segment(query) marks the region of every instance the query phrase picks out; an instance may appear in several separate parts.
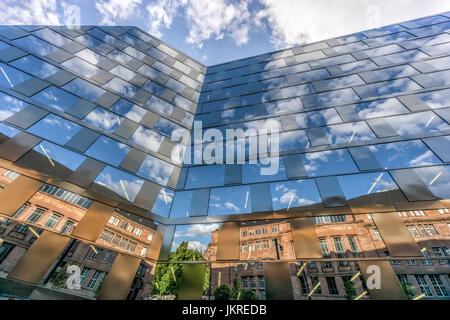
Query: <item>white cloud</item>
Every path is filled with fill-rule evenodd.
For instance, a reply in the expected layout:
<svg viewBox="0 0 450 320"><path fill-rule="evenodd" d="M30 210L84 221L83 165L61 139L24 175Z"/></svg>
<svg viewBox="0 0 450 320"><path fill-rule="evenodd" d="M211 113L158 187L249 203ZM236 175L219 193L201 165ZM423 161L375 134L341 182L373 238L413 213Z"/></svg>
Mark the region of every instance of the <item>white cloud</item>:
<svg viewBox="0 0 450 320"><path fill-rule="evenodd" d="M159 37L163 36L160 30L163 27L170 28L174 18L176 15L179 8L185 1L183 0L159 0L147 6L146 9L149 15L149 26L150 24L149 32L154 36Z"/></svg>
<svg viewBox="0 0 450 320"><path fill-rule="evenodd" d="M248 34L250 30L251 16L248 7L251 1L242 1L239 3L233 4L225 0L217 0L213 1L207 0L186 0L186 14L185 12L186 21L189 31L187 42L194 44L201 48L204 41L212 38L217 39L222 39L227 36L232 38L238 46L247 43L249 39Z"/></svg>
<svg viewBox="0 0 450 320"><path fill-rule="evenodd" d="M143 0L100 0L95 2L95 6L102 18L99 24L111 25L115 25L117 21L134 17L140 13L136 10Z"/></svg>
<svg viewBox="0 0 450 320"><path fill-rule="evenodd" d="M57 25L61 24L60 14L58 14L58 5L62 5L61 2L54 0L2 0L0 3L0 18L1 24L8 25L44 24L53 25Z"/></svg>
<svg viewBox="0 0 450 320"><path fill-rule="evenodd" d="M146 9L149 15L149 32L156 37L162 37L162 28L170 29L175 17L178 15L183 16L186 27L189 30L186 39L187 42L196 46L202 48L204 41L211 39L219 40L228 37L232 38L237 46L247 43L249 39L249 34L252 24L252 16L249 9L249 4L254 0L247 0L236 3L232 3L228 0L158 0L146 6ZM206 59L206 56L201 58Z"/></svg>
<svg viewBox="0 0 450 320"><path fill-rule="evenodd" d="M299 0L295 1L287 0L258 0L265 8L256 14L256 20L260 25L267 21L272 31L271 41L274 46L278 48L326 39L399 22L450 10L450 2L438 0L419 1L407 0L388 1L376 0Z"/></svg>

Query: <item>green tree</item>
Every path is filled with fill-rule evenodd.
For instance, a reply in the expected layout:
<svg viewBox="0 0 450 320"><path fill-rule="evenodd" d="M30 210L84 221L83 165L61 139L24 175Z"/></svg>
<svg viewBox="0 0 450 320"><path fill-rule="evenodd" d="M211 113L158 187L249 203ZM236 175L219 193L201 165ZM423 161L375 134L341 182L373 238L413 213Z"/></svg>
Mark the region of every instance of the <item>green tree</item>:
<svg viewBox="0 0 450 320"><path fill-rule="evenodd" d="M64 285L67 278L68 278L67 271L67 263L53 278L51 281L51 282L54 286L59 288L63 286Z"/></svg>
<svg viewBox="0 0 450 320"><path fill-rule="evenodd" d="M351 281L349 276L344 276L346 277L343 277L344 288L345 294L345 298L348 300L352 300L355 298L356 294L356 292L352 281Z"/></svg>
<svg viewBox="0 0 450 320"><path fill-rule="evenodd" d="M223 284L216 288L216 289L214 292L215 301L216 300L230 300L232 293L232 292L228 285L227 284Z"/></svg>
<svg viewBox="0 0 450 320"><path fill-rule="evenodd" d="M251 290L247 289L242 289L244 290L241 290L240 300L258 300L256 293Z"/></svg>
<svg viewBox="0 0 450 320"><path fill-rule="evenodd" d="M158 264L155 271L150 292L151 295L159 294L160 295L177 295L181 283L182 269L182 264L173 262L188 261L204 261L202 254L197 250L188 249L188 242L181 242L177 249L169 254L168 264Z"/></svg>
<svg viewBox="0 0 450 320"><path fill-rule="evenodd" d="M241 282L237 273L236 272L233 282L231 299L236 300L238 299L239 292L241 291Z"/></svg>
<svg viewBox="0 0 450 320"><path fill-rule="evenodd" d="M414 296L413 286L402 279L399 281L402 288L408 300L411 300Z"/></svg>

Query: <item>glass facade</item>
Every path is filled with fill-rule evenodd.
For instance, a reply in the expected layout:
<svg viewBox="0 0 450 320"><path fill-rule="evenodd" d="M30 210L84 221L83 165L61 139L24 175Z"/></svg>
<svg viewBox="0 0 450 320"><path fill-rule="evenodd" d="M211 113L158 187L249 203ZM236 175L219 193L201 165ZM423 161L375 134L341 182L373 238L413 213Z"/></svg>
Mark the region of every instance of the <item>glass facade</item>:
<svg viewBox="0 0 450 320"><path fill-rule="evenodd" d="M450 78L449 73L450 13L444 14L207 67L136 27L112 26L55 27L51 26L15 27L9 38L0 33L0 247L0 294L13 295L16 283L33 288L44 288L69 297L104 299L186 299L182 276L189 273L189 263L196 262L198 290L193 299L215 299L216 288L224 284L232 287L234 273L240 282L244 299L342 299L349 298L376 299L397 292L396 298L412 298L424 292L427 299L448 299L450 290L450 167ZM367 258L399 278L389 290L364 289L367 275L362 258ZM33 278L23 270L34 258L42 271ZM129 282L123 290L116 268L127 269ZM55 243L54 252L36 257L46 241ZM290 279L284 288L277 287L283 276ZM72 271L79 275L75 282L67 282ZM263 130L273 132L268 137L261 134ZM399 250L398 241L407 243ZM362 277L352 277L361 270Z"/></svg>

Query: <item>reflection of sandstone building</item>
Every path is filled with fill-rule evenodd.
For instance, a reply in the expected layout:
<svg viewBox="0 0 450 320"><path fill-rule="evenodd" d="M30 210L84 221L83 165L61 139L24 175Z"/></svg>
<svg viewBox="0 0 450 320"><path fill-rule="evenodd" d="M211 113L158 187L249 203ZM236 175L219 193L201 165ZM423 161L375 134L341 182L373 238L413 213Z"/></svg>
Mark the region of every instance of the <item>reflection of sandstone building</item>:
<svg viewBox="0 0 450 320"><path fill-rule="evenodd" d="M42 188L31 197L12 217L18 221L4 217L0 219L0 237L2 241L0 248L0 277L5 277L10 272L36 239L35 234L29 229L28 225L32 226L33 230L39 233L44 229L65 234L70 234L86 212L92 201L84 197L57 187L44 184ZM93 297L113 264L116 252L96 247L96 254L90 245L76 240L70 240L68 247L68 252L51 275L43 281L47 283L49 278L53 279L62 272L66 272L65 267L72 264L78 265L81 270L81 291L72 293ZM123 216L119 212L110 218L96 242L101 247L108 247L117 251L135 255L144 256L152 240L155 226L148 227ZM153 264L146 262L142 262L130 290L130 298L135 298L147 297L149 292L154 270ZM0 168L0 185L2 189L19 176L14 172ZM66 290L63 281L58 288ZM51 281L50 286L55 287Z"/></svg>
<svg viewBox="0 0 450 320"><path fill-rule="evenodd" d="M392 261L391 263L400 280L413 287L415 296L424 293L433 298L444 298L450 296L450 280L448 275L450 271L450 234L449 225L450 209L439 209L441 210L407 211L398 213L403 219L406 226L426 256L443 257L443 260L414 260ZM250 261L236 264L224 263L213 263L211 275L211 292L217 287L220 271L220 282L231 285L237 272L244 286L264 296L264 274L262 262L251 263L251 260L265 259L272 260L287 260L295 258L293 248L289 222L284 221L251 223L240 227L240 259ZM319 243L324 257L335 258L382 257L390 255L370 215L360 215L324 216L315 218L315 228ZM306 299L309 292L319 280L321 285L311 299L343 299L345 294L344 285L344 278L354 276L359 270L356 262L309 262L300 277L296 275L303 263L291 263L291 275L295 299ZM217 230L212 235L211 243L204 256L214 261L217 242ZM357 296L364 291L365 285L359 276L353 283Z"/></svg>

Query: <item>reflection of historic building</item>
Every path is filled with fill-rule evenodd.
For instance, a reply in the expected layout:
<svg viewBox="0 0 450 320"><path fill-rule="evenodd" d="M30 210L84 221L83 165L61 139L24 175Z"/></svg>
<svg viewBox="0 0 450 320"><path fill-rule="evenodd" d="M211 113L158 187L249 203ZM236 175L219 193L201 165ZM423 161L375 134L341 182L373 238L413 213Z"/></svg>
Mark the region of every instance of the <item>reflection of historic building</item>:
<svg viewBox="0 0 450 320"><path fill-rule="evenodd" d="M443 260L393 260L391 263L400 280L412 286L416 295L423 293L436 298L450 297L449 264L450 232L448 223L450 214L449 208L439 210L426 210L406 211L398 213L425 256L443 257ZM220 272L220 281L231 286L236 273L242 282L243 288L248 288L263 296L264 292L264 270L261 262L252 262L252 260L288 260L295 259L289 221L278 221L276 222L259 222L242 224L240 230L240 255L241 263L212 263L211 290L218 286ZM342 258L384 257L390 255L370 215L361 214L357 215L325 216L315 218L315 230L324 257L337 259ZM314 299L343 299L345 294L344 279L349 279L359 271L357 263L352 261L331 262L308 262L301 275L296 276L303 263L291 263L290 267L295 299L306 299L308 294L319 280L321 284L312 297ZM218 232L214 231L204 257L215 262L215 256ZM353 281L356 296L360 294L366 289L361 276Z"/></svg>

